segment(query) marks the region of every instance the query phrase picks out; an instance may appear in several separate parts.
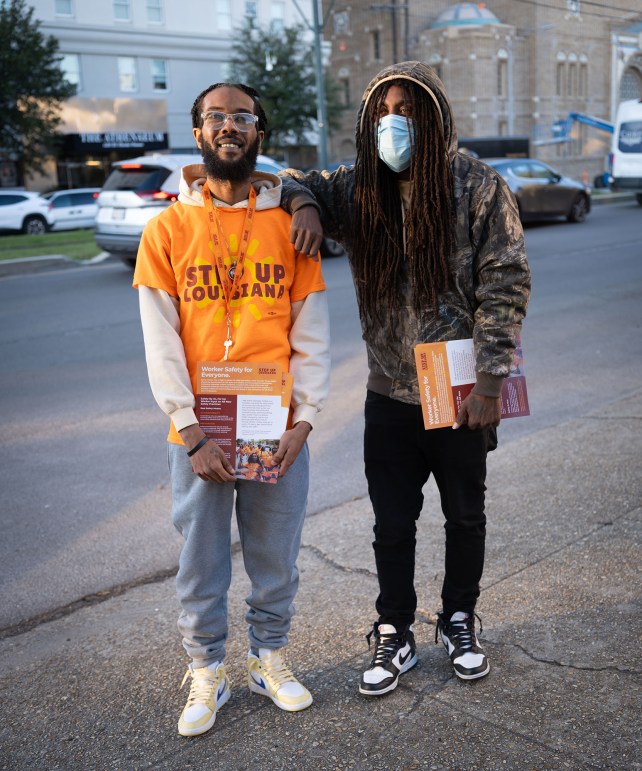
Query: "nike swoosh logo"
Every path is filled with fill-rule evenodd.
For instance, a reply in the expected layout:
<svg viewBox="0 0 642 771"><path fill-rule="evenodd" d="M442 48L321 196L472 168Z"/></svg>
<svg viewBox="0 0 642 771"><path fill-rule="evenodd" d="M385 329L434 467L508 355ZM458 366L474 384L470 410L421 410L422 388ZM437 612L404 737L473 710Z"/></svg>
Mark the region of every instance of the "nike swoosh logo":
<svg viewBox="0 0 642 771"><path fill-rule="evenodd" d="M411 650L409 650L405 656L399 655L399 662L400 666L403 666L407 660L408 660L411 655Z"/></svg>
<svg viewBox="0 0 642 771"><path fill-rule="evenodd" d="M261 677L253 672L251 674L253 681L258 684L261 688L266 689L267 687L262 677Z"/></svg>

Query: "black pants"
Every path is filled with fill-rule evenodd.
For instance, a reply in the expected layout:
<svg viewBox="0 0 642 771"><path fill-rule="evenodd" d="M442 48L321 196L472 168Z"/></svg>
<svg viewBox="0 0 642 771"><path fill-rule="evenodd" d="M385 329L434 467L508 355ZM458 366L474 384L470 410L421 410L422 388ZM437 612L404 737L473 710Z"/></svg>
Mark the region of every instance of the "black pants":
<svg viewBox="0 0 642 771"><path fill-rule="evenodd" d="M445 576L442 588L443 610L447 617L457 611L473 612L477 600L484 562L486 516L484 512L486 456L495 439L495 429L471 431L467 427L424 430L421 406L410 405L368 391L365 406L364 456L369 492L375 515L374 540L373 544L380 591L376 604L380 622L405 625L413 622L417 601L414 584L416 526L423 504L422 488L432 472L437 484L445 517Z"/></svg>

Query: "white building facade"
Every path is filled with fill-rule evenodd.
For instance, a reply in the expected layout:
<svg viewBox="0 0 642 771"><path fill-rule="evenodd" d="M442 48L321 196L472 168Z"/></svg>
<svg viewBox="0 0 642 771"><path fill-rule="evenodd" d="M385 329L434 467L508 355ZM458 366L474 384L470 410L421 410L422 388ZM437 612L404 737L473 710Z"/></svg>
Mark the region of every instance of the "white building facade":
<svg viewBox="0 0 642 771"><path fill-rule="evenodd" d="M195 150L190 115L193 100L207 85L227 79L230 51L247 16L252 17L257 25L277 30L286 25L305 23L292 0L29 0L44 35L50 35L58 39L63 71L77 87L76 96L65 103L62 112L62 148L56 169L54 163L45 180L33 180L36 187L55 186L72 187L89 184L102 184L111 162L153 151L188 152ZM309 2L299 5L304 13L308 10Z"/></svg>

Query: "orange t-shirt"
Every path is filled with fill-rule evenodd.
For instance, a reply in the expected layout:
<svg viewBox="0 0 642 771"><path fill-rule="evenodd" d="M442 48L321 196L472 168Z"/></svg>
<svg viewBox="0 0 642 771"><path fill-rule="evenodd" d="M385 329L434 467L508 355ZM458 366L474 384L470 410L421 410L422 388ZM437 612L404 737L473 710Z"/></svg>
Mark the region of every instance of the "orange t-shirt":
<svg viewBox="0 0 642 771"><path fill-rule="evenodd" d="M163 290L179 299L180 332L194 394L198 362L223 360L227 328L226 309L208 224L207 209L176 202L145 226L138 253L133 283ZM291 326L291 303L305 299L308 294L325 289L320 263L298 254L289 240L291 216L280 208L256 210L240 284L230 303L233 342L228 357L230 361L255 361L276 362L288 372L291 351L288 338ZM246 208L217 208L232 259L223 251L226 270L237 260ZM181 440L172 423L168 439L179 444Z"/></svg>

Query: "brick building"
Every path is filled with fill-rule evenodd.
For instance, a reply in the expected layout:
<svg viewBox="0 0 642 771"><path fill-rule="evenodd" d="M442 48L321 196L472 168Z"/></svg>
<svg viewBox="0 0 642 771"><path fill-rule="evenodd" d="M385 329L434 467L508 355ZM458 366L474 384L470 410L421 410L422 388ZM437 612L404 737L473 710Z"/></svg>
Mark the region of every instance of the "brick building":
<svg viewBox="0 0 642 771"><path fill-rule="evenodd" d="M341 83L345 103L350 107L344 115L342 129L331 137L329 154L332 161L353 159L355 154L354 136L355 114L365 85L378 70L396 60L417 59L431 64L442 78L452 102L460 137L524 135L530 138L531 154L573 176L591 178L604 170L610 143L610 134L578 121L564 123L570 112L593 116L613 122L619 101L642 96L642 11L638 0L618 0L616 9L611 3L576 0L490 0L486 3L455 3L444 0L389 0L379 3L368 0L336 0L325 25L325 38L332 41L331 73Z"/></svg>

